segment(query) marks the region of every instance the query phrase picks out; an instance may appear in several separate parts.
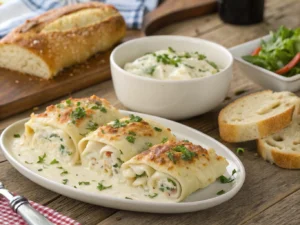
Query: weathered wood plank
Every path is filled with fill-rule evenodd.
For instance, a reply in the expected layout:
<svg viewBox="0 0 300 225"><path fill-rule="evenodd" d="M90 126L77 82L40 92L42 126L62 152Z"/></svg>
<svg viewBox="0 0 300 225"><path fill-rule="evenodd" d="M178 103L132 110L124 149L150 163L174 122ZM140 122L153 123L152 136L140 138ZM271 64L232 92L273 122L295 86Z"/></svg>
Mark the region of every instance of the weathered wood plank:
<svg viewBox="0 0 300 225"><path fill-rule="evenodd" d="M294 193L285 198L272 207L266 210L257 216L253 218L245 223L242 224L246 225L266 225L264 224L281 225L285 224L292 225L298 225L300 222L300 191L298 191Z"/></svg>
<svg viewBox="0 0 300 225"><path fill-rule="evenodd" d="M101 207L85 203L75 200L62 196L60 196L60 197L56 199L48 204L46 204L48 208L49 207L52 208L61 213L81 223L82 224L95 224L98 222L103 220L111 215L117 211L118 210L107 208Z"/></svg>

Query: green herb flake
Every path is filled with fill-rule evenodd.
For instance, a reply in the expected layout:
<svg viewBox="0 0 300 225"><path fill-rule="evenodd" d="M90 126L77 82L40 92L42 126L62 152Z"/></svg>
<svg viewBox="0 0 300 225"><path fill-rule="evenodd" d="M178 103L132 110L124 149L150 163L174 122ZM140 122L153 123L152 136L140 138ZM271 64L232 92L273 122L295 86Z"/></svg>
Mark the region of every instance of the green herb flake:
<svg viewBox="0 0 300 225"><path fill-rule="evenodd" d="M102 128L101 130L101 133L104 134L105 134L105 132Z"/></svg>
<svg viewBox="0 0 300 225"><path fill-rule="evenodd" d="M126 139L129 143L134 143L136 138L132 136L127 136Z"/></svg>
<svg viewBox="0 0 300 225"><path fill-rule="evenodd" d="M176 185L177 187L176 182L169 178L167 178L168 182L172 183L174 187L175 186L176 188Z"/></svg>
<svg viewBox="0 0 300 225"><path fill-rule="evenodd" d="M71 99L67 99L66 102L67 106L71 106L72 102L71 103Z"/></svg>
<svg viewBox="0 0 300 225"><path fill-rule="evenodd" d="M154 127L154 130L158 132L162 132L162 129L157 127Z"/></svg>
<svg viewBox="0 0 300 225"><path fill-rule="evenodd" d="M172 47L168 47L168 50L173 53L175 53L175 51Z"/></svg>
<svg viewBox="0 0 300 225"><path fill-rule="evenodd" d="M206 56L202 54L198 54L198 60L202 60L206 59Z"/></svg>
<svg viewBox="0 0 300 225"><path fill-rule="evenodd" d="M137 173L135 177L136 179L142 177L147 176L146 172L144 171L143 173L138 175Z"/></svg>
<svg viewBox="0 0 300 225"><path fill-rule="evenodd" d="M50 165L58 164L60 162L55 159L53 159L50 163Z"/></svg>
<svg viewBox="0 0 300 225"><path fill-rule="evenodd" d="M43 171L43 169L38 169L39 172Z"/></svg>
<svg viewBox="0 0 300 225"><path fill-rule="evenodd" d="M31 162L25 161L26 164L34 164Z"/></svg>
<svg viewBox="0 0 300 225"><path fill-rule="evenodd" d="M120 122L120 120L118 119L116 119L113 124L112 127L115 128L125 127L127 124L126 122Z"/></svg>
<svg viewBox="0 0 300 225"><path fill-rule="evenodd" d="M125 162L123 161L119 158L116 159L122 164Z"/></svg>
<svg viewBox="0 0 300 225"><path fill-rule="evenodd" d="M81 104L81 102L77 102L77 106L80 106Z"/></svg>
<svg viewBox="0 0 300 225"><path fill-rule="evenodd" d="M108 186L104 186L102 183L98 183L97 189L100 191L107 189L112 187L112 185Z"/></svg>
<svg viewBox="0 0 300 225"><path fill-rule="evenodd" d="M112 166L115 168L119 168L119 164L117 163L116 163Z"/></svg>
<svg viewBox="0 0 300 225"><path fill-rule="evenodd" d="M145 69L144 71L147 75L148 74L152 76L156 68L155 64L154 66L151 66Z"/></svg>
<svg viewBox="0 0 300 225"><path fill-rule="evenodd" d="M184 64L185 66L191 69L194 69L196 67L186 64Z"/></svg>
<svg viewBox="0 0 300 225"><path fill-rule="evenodd" d="M130 116L130 122L141 122L143 119L141 117L133 115L132 113Z"/></svg>
<svg viewBox="0 0 300 225"><path fill-rule="evenodd" d="M186 139L181 141L189 143L190 141Z"/></svg>
<svg viewBox="0 0 300 225"><path fill-rule="evenodd" d="M87 128L86 129L91 131L95 131L98 127L99 126L96 122L90 121L89 121L87 125Z"/></svg>
<svg viewBox="0 0 300 225"><path fill-rule="evenodd" d="M129 197L125 197L125 199L132 200L133 200L133 199Z"/></svg>
<svg viewBox="0 0 300 225"><path fill-rule="evenodd" d="M68 179L63 179L62 182L65 186L68 182Z"/></svg>
<svg viewBox="0 0 300 225"><path fill-rule="evenodd" d="M217 65L213 62L208 60L205 61L209 64L214 68L219 71L219 69Z"/></svg>
<svg viewBox="0 0 300 225"><path fill-rule="evenodd" d="M82 107L78 107L73 111L72 111L70 116L71 118L72 123L75 124L76 124L77 119L78 120L86 117L86 112L84 108Z"/></svg>
<svg viewBox="0 0 300 225"><path fill-rule="evenodd" d="M232 172L232 176L236 173L237 173L236 169L235 168Z"/></svg>
<svg viewBox="0 0 300 225"><path fill-rule="evenodd" d="M63 168L64 167L61 166L57 167L58 169L63 170Z"/></svg>
<svg viewBox="0 0 300 225"><path fill-rule="evenodd" d="M181 152L182 153L181 158L182 159L188 161L192 160L192 158L197 156L197 154L196 153L191 151L184 146L182 145L180 145L173 148L173 150L177 152Z"/></svg>
<svg viewBox="0 0 300 225"><path fill-rule="evenodd" d="M156 193L152 194L153 195L149 194L148 197L150 198L154 198L158 196L158 194Z"/></svg>
<svg viewBox="0 0 300 225"><path fill-rule="evenodd" d="M226 194L225 193L225 191L223 190L221 190L215 194L220 195Z"/></svg>
<svg viewBox="0 0 300 225"><path fill-rule="evenodd" d="M154 145L150 142L146 142L145 145L150 148L151 147Z"/></svg>
<svg viewBox="0 0 300 225"><path fill-rule="evenodd" d="M168 153L167 151L167 155L170 160L175 164L176 164L176 159L175 161L174 154L173 153L169 151Z"/></svg>
<svg viewBox="0 0 300 225"><path fill-rule="evenodd" d="M229 178L226 177L222 175L222 176L219 177L220 182L223 183L230 183L234 181L234 178L229 177Z"/></svg>
<svg viewBox="0 0 300 225"><path fill-rule="evenodd" d="M20 134L14 134L14 136L13 134L14 138L20 138Z"/></svg>
<svg viewBox="0 0 300 225"><path fill-rule="evenodd" d="M239 154L241 154L245 152L245 149L244 148L240 148L240 147L236 149L236 153Z"/></svg>
<svg viewBox="0 0 300 225"><path fill-rule="evenodd" d="M164 144L165 143L169 140L168 139L167 137L164 137L161 142L162 143Z"/></svg>
<svg viewBox="0 0 300 225"><path fill-rule="evenodd" d="M38 156L38 161L36 162L40 164L44 163L46 157L46 153L45 152L42 156Z"/></svg>
<svg viewBox="0 0 300 225"><path fill-rule="evenodd" d="M64 154L65 152L65 146L61 144L59 150L61 154Z"/></svg>
<svg viewBox="0 0 300 225"><path fill-rule="evenodd" d="M136 133L132 131L130 131L127 133L133 136L136 136Z"/></svg>
<svg viewBox="0 0 300 225"><path fill-rule="evenodd" d="M69 172L65 170L59 174L61 175L61 176L69 174Z"/></svg>
<svg viewBox="0 0 300 225"><path fill-rule="evenodd" d="M80 185L90 185L90 182L85 181L81 181L77 183Z"/></svg>
<svg viewBox="0 0 300 225"><path fill-rule="evenodd" d="M52 137L59 138L60 138L60 136L56 134L52 134L48 137L50 138L54 138Z"/></svg>

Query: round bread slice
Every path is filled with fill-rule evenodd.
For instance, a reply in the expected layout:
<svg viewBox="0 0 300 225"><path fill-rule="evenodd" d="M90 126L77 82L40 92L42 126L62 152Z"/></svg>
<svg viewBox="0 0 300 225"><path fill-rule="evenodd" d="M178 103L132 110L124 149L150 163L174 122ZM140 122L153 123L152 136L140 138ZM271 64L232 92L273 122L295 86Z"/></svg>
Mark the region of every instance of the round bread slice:
<svg viewBox="0 0 300 225"><path fill-rule="evenodd" d="M259 154L266 160L270 162L275 164L280 167L290 169L300 169L300 117L294 119L291 125L277 133L257 141L258 149Z"/></svg>
<svg viewBox="0 0 300 225"><path fill-rule="evenodd" d="M228 142L240 142L258 139L265 137L277 132L286 127L291 123L294 114L299 114L300 100L295 94L288 92L274 92L270 90L266 90L249 95L238 99L221 110L218 120L219 124L220 135L222 139Z"/></svg>

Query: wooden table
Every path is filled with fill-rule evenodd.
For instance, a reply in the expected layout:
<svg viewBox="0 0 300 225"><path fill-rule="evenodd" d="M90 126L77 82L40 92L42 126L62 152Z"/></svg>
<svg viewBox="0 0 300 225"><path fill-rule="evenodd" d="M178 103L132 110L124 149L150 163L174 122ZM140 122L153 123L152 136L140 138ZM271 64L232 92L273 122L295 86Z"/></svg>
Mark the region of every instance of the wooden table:
<svg viewBox="0 0 300 225"><path fill-rule="evenodd" d="M12 191L23 195L32 200L52 208L84 224L94 224L105 225L118 224L130 225L141 224L145 225L186 224L198 224L205 225L220 224L233 225L238 224L285 225L300 224L300 170L283 170L264 161L257 155L255 141L242 144L228 144L220 140L217 123L218 111L227 104L238 97L236 92L245 91L242 96L262 89L243 76L241 71L234 67L234 77L227 100L219 107L211 112L191 119L180 122L203 132L222 142L233 151L238 147L242 147L246 149L245 153L238 156L245 166L246 172L246 180L243 187L237 195L226 203L210 209L193 213L170 215L151 214L123 211L86 204L60 195L39 186L24 177L7 162L0 150L0 180ZM237 26L225 24L220 20L217 13L200 18L194 19L169 26L158 32L158 34L169 34L182 35L202 38L217 42L225 46L230 47L267 34L269 30L275 29L282 25L294 28L300 26L300 0L266 0L265 22L250 26ZM75 97L82 97L94 94L106 98L114 105L120 108L124 108L116 98L111 80L72 94ZM29 116L32 110L17 115L0 121L0 131L13 122ZM61 98L38 107L40 108L35 112L42 112L48 104L60 102ZM218 89L218 83L213 89Z"/></svg>

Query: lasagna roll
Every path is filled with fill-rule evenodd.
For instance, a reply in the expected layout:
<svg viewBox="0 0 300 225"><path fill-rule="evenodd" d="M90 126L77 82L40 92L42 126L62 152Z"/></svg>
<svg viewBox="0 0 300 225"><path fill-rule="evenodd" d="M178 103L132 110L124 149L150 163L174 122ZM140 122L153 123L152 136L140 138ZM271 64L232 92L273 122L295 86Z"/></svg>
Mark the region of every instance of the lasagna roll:
<svg viewBox="0 0 300 225"><path fill-rule="evenodd" d="M47 154L47 157L51 157L61 162L72 164L80 162L80 157L78 150L78 142L90 132L96 130L100 126L105 124L114 119L121 118L121 115L117 109L111 106L109 102L96 96L92 96L88 98L69 99L55 105L48 106L45 112L40 114L32 114L30 120L25 125L24 141L23 144L28 146L29 150L42 152Z"/></svg>
<svg viewBox="0 0 300 225"><path fill-rule="evenodd" d="M109 123L105 126L101 126L95 131L80 141L79 148L81 155L82 164L90 169L109 176L112 176L119 173L120 168L122 164L141 152L146 150L153 145L170 140L174 140L175 138L170 129L166 128L159 124L149 120L143 119L138 116L130 115L130 117L126 117L119 120L118 119Z"/></svg>
<svg viewBox="0 0 300 225"><path fill-rule="evenodd" d="M164 144L156 145L145 151L137 155L122 165L122 174L131 186L144 189L146 196L164 198L177 202L181 201L189 195L200 188L204 188L213 182L224 173L225 173L228 163L225 158L217 155L213 149L207 150L198 145L183 141L177 142L170 141Z"/></svg>

